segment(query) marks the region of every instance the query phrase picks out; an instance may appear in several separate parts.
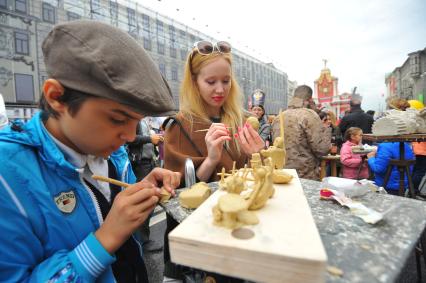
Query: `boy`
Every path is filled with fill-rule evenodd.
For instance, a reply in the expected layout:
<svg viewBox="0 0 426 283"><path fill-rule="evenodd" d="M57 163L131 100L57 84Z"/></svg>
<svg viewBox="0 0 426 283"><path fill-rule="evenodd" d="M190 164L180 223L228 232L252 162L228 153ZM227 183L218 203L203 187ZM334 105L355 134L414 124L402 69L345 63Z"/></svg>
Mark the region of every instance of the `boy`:
<svg viewBox="0 0 426 283"><path fill-rule="evenodd" d="M50 77L43 85L43 96L40 102L41 111L26 124L16 124L0 132L0 236L0 281L21 282L147 282L146 269L141 255L140 244L132 234L145 220L155 206L159 198L159 187L163 186L171 192L179 185L181 174L162 169L155 169L143 180L124 189L117 186L95 181L91 176L95 174L107 176L129 183L134 183L135 179L122 144L134 140L138 121L146 115L161 116L172 114L173 106L170 90L147 53L127 34L111 26L91 21L76 21L56 26L43 42L43 53L47 71Z"/></svg>

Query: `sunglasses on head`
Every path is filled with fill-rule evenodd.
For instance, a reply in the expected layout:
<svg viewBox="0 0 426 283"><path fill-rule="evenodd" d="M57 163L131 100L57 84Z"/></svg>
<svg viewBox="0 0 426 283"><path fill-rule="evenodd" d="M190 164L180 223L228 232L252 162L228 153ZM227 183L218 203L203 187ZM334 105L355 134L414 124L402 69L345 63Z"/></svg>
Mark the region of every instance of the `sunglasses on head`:
<svg viewBox="0 0 426 283"><path fill-rule="evenodd" d="M202 55L207 55L211 54L216 51L222 53L230 53L231 51L231 46L228 42L222 41L216 42L218 43L213 43L209 41L199 41L195 43L194 42L194 47L197 52Z"/></svg>

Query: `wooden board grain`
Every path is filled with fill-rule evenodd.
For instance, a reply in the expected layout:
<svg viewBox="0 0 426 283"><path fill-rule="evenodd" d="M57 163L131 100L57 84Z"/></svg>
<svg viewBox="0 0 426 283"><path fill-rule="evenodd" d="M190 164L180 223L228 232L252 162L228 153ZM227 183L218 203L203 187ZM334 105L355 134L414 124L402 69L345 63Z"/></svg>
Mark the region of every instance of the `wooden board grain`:
<svg viewBox="0 0 426 283"><path fill-rule="evenodd" d="M218 190L175 229L169 234L169 238L171 258L173 262L188 266L244 279L260 282L324 282L327 257L298 177L296 171L292 169L284 170L294 176L290 184L280 185L275 185L276 191L274 197L269 200L263 209L256 211L261 223L253 226L244 226L256 235L250 239L244 240L232 237L231 230L213 225L212 207L217 203L217 199L226 192Z"/></svg>

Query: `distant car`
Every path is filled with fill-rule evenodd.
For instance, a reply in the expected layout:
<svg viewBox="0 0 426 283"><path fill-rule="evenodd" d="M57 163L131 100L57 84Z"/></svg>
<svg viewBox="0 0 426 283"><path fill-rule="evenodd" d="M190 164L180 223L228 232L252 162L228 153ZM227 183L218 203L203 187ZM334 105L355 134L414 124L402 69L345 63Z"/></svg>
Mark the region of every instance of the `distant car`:
<svg viewBox="0 0 426 283"><path fill-rule="evenodd" d="M1 129L7 125L8 125L8 118L6 114L6 110L4 101L2 96L0 93L0 129Z"/></svg>

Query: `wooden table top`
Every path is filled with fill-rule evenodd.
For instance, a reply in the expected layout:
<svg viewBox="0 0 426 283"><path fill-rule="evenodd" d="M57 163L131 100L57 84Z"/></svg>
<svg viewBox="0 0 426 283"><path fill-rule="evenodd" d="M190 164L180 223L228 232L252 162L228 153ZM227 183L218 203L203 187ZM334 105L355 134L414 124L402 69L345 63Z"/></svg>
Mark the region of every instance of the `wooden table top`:
<svg viewBox="0 0 426 283"><path fill-rule="evenodd" d="M363 134L363 140L377 142L419 142L426 141L426 134L418 134L398 135L381 135L367 134Z"/></svg>

